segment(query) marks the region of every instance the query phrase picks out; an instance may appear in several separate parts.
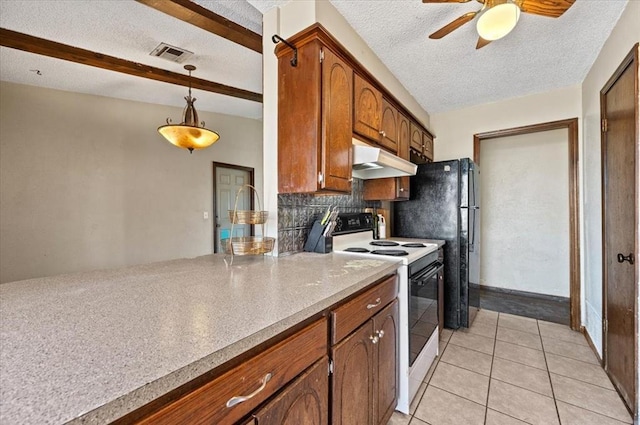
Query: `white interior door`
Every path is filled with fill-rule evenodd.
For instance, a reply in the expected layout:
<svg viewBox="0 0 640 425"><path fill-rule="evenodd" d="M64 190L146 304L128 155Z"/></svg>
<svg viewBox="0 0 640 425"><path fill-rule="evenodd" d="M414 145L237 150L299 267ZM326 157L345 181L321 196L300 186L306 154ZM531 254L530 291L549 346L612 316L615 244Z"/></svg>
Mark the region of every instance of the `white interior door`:
<svg viewBox="0 0 640 425"><path fill-rule="evenodd" d="M246 184L250 184L250 175L249 171L239 169L216 166L216 189L215 200L216 228L214 229L215 247L215 252L224 252L220 240L232 237L251 236L251 225L233 225L233 235L231 235L231 229L232 227L228 211L234 209L236 197L239 190ZM252 189L245 187L241 192L238 199L237 210L247 210L251 208L251 197L254 195Z"/></svg>

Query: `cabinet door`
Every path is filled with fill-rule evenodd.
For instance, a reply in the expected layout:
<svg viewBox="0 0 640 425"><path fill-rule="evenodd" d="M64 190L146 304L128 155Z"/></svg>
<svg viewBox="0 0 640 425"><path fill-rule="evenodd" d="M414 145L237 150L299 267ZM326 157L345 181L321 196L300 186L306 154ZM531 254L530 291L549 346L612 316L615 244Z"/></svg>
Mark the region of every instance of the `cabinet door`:
<svg viewBox="0 0 640 425"><path fill-rule="evenodd" d="M423 150L423 142L422 129L418 125L413 122L410 122L410 132L411 136L410 143L410 148L414 150L420 154L422 154Z"/></svg>
<svg viewBox="0 0 640 425"><path fill-rule="evenodd" d="M351 192L352 148L352 100L350 95L352 91L353 71L346 63L328 49L323 48L324 57L322 65L322 175L319 179L320 189L347 192Z"/></svg>
<svg viewBox="0 0 640 425"><path fill-rule="evenodd" d="M395 107L390 104L383 97L382 102L381 138L379 144L395 154L398 154L398 134L399 130L398 125L398 112Z"/></svg>
<svg viewBox="0 0 640 425"><path fill-rule="evenodd" d="M354 114L353 131L363 136L376 142L381 141L381 124L382 102L382 95L376 88L367 82L361 77L356 74L354 76Z"/></svg>
<svg viewBox="0 0 640 425"><path fill-rule="evenodd" d="M410 159L409 147L411 138L409 120L399 112L398 117L399 128L398 137L398 157L408 160ZM397 198L400 200L407 200L410 196L410 177L397 177Z"/></svg>
<svg viewBox="0 0 640 425"><path fill-rule="evenodd" d="M354 424L361 425L372 424L374 408L373 403L373 382L374 352L377 346L373 342L373 321L369 320L344 340L332 348L332 356L334 363L334 372L332 384L332 425L350 425Z"/></svg>
<svg viewBox="0 0 640 425"><path fill-rule="evenodd" d="M429 161L433 161L434 155L433 144L433 140L431 136L427 133L423 131L423 143L424 147L423 152L425 156Z"/></svg>
<svg viewBox="0 0 640 425"><path fill-rule="evenodd" d="M328 425L328 360L326 356L318 362L283 390L271 401L254 415L258 425Z"/></svg>
<svg viewBox="0 0 640 425"><path fill-rule="evenodd" d="M379 338L374 360L374 401L375 411L374 424L386 424L394 410L397 404L399 385L398 357L399 353L398 339L399 331L399 318L398 301L396 300L373 318L374 328L374 335Z"/></svg>

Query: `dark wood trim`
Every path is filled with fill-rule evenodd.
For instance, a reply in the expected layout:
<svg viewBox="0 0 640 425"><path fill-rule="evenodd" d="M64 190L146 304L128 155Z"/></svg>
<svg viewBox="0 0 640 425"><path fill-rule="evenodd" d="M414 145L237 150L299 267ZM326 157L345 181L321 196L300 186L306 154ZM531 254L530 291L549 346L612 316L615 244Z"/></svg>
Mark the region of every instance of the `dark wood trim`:
<svg viewBox="0 0 640 425"><path fill-rule="evenodd" d="M559 302L568 302L569 298L567 297L557 296L517 290L490 286L484 285L479 285L480 289L483 291L504 294L508 294L520 296L525 297L534 298L548 301Z"/></svg>
<svg viewBox="0 0 640 425"><path fill-rule="evenodd" d="M409 118L422 126L432 139L436 137L431 131L406 108L400 102L382 83L378 80L337 40L319 23L315 23L299 32L287 39L288 42L299 48L304 45L315 40L319 39L337 55L343 60L347 62L354 72L378 89L382 93L384 98L393 105L397 109ZM274 50L277 56L279 57L285 54L291 54L292 49L287 46L283 43L278 43Z"/></svg>
<svg viewBox="0 0 640 425"><path fill-rule="evenodd" d="M262 53L262 36L248 29L189 0L135 0L138 2L176 18L243 46L256 52Z"/></svg>
<svg viewBox="0 0 640 425"><path fill-rule="evenodd" d="M181 74L119 58L71 46L13 31L0 27L0 45L19 50L82 64L135 76L187 87L191 84L192 88L262 103L262 94L217 83Z"/></svg>
<svg viewBox="0 0 640 425"><path fill-rule="evenodd" d="M630 65L634 67L634 95L636 100L635 115L635 148L636 166L635 175L638 176L640 172L640 125L639 121L640 111L637 102L640 98L640 93L638 85L639 71L639 55L638 51L640 43L636 43L600 91L600 123L607 116L605 96ZM608 269L606 258L607 248L605 242L606 193L604 189L606 176L606 151L605 134L601 124L601 198L602 236L602 316L603 320L602 327L602 364L609 377L609 373L606 368L608 347L605 326L605 322L608 318L607 303L608 305L607 282ZM638 286L634 284L634 305L635 311L634 336L634 351L636 364L634 364L634 378L637 386L640 372L638 365L639 354L638 349L638 334L640 327L638 311ZM636 181L635 202L636 207L635 226L635 245L636 259L640 249L640 238L638 231L640 210L637 206L640 201L640 182ZM636 388L636 392L634 396L635 410L631 414L638 419L640 389ZM635 283L640 279L640 266L636 260L635 267ZM618 386L614 386L619 393Z"/></svg>
<svg viewBox="0 0 640 425"><path fill-rule="evenodd" d="M558 129L568 129L569 182L570 244L570 325L572 329L577 330L581 327L581 290L580 283L581 279L580 268L580 228L579 215L580 211L579 198L579 170L578 122L578 118L568 119L488 132L476 134L474 136L474 162L480 165L480 147L482 140L521 135Z"/></svg>
<svg viewBox="0 0 640 425"><path fill-rule="evenodd" d="M216 195L217 191L216 182L216 172L218 167L240 170L249 172L250 178L250 182L249 184L255 187L255 172L254 168L231 164L218 162L213 161L212 164L212 207L213 205L212 214L213 236L213 252L216 253L216 230L217 226L216 207ZM254 200L254 196L251 196L250 201L250 209L255 209ZM251 225L251 236L255 236L255 225Z"/></svg>

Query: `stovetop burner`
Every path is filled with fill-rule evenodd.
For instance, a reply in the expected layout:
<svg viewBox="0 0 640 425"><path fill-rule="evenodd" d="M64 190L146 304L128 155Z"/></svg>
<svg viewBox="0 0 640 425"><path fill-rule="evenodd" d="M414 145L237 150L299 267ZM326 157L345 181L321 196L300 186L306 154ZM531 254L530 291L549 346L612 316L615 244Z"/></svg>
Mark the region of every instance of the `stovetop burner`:
<svg viewBox="0 0 640 425"><path fill-rule="evenodd" d="M384 249L382 250L373 250L369 253L374 254L380 255L397 256L405 256L409 255L407 251L402 250Z"/></svg>
<svg viewBox="0 0 640 425"><path fill-rule="evenodd" d="M396 242L391 241L377 240L378 241L374 241L370 242L370 245L379 246L399 246L400 244Z"/></svg>
<svg viewBox="0 0 640 425"><path fill-rule="evenodd" d="M350 247L345 249L344 250L344 251L349 252L366 253L370 252L369 250L365 248L355 247Z"/></svg>
<svg viewBox="0 0 640 425"><path fill-rule="evenodd" d="M427 246L422 243L408 243L400 245L403 247L412 248L423 248Z"/></svg>

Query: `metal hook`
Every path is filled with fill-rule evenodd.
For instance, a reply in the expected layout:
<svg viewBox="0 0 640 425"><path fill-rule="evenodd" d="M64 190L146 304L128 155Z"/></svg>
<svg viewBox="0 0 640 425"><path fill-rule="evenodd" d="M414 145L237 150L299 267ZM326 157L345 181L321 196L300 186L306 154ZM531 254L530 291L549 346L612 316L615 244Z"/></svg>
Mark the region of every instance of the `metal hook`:
<svg viewBox="0 0 640 425"><path fill-rule="evenodd" d="M272 41L276 44L281 41L282 42L293 50L294 54L293 57L290 62L292 67L297 67L297 63L298 49L293 45L275 33L272 37Z"/></svg>

